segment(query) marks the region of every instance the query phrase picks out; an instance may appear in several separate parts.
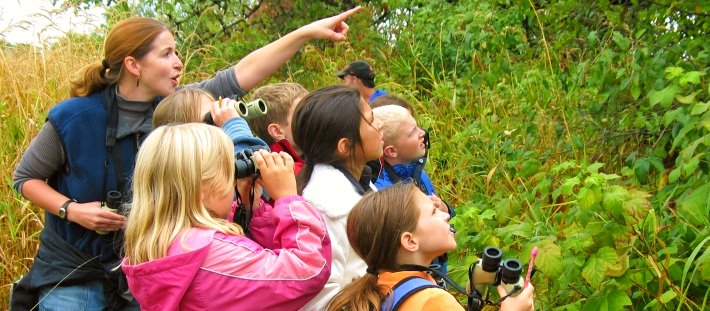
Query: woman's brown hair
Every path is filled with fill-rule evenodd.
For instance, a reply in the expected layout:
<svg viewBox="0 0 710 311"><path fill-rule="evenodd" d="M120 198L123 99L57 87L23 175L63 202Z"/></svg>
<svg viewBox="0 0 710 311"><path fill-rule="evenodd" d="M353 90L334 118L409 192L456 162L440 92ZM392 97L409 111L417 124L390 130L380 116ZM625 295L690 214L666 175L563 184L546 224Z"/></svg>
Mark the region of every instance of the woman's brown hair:
<svg viewBox="0 0 710 311"><path fill-rule="evenodd" d="M364 260L368 267L368 273L348 285L330 301L327 310L379 310L381 302L385 297L377 283L378 276L374 274L383 271L396 271L398 267L396 260L402 234L406 232L414 232L417 226L419 217L419 211L414 202L416 195L420 190L411 183L398 183L377 192L369 192L357 203L348 216L347 227L347 233L350 244L356 253Z"/></svg>
<svg viewBox="0 0 710 311"><path fill-rule="evenodd" d="M109 32L104 44L104 59L98 63L90 64L82 68L79 75L70 81L71 83L70 96L87 96L104 89L109 85L117 83L121 76L124 59L129 55L139 60L148 53L152 48L152 44L156 37L162 33L170 30L165 24L150 18L138 17L134 17L122 21L115 25Z"/></svg>

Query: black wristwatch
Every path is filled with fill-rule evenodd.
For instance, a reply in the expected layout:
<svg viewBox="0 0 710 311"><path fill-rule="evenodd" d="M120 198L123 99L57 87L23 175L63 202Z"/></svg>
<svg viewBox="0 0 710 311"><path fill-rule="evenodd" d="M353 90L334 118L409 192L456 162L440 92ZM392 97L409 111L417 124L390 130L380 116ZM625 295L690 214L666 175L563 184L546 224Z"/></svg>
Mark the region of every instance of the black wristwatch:
<svg viewBox="0 0 710 311"><path fill-rule="evenodd" d="M65 220L67 219L68 211L68 207L70 203L76 203L77 201L73 199L70 199L68 200L62 204L58 211L58 215L61 219Z"/></svg>

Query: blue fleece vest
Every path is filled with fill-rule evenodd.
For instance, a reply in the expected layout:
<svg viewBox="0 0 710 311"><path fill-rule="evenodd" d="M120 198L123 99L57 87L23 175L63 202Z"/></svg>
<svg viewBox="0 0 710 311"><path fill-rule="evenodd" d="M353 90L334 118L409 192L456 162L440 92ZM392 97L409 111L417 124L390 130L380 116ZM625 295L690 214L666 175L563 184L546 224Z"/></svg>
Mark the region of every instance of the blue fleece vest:
<svg viewBox="0 0 710 311"><path fill-rule="evenodd" d="M106 134L108 113L104 103L104 92L98 92L86 97L76 97L68 99L58 104L50 110L47 119L54 127L59 134L65 155L65 166L50 179L49 184L55 190L81 203L106 200L106 191L118 190L116 172L112 156L106 157ZM121 233L116 232L102 235L71 222L62 219L50 213L46 213L46 221L60 237L80 250L94 256L98 256L102 262L109 262L118 259L122 245ZM139 139L138 135L130 135L116 142L116 147L120 152L125 190L129 190ZM106 181L106 190L103 189ZM105 179L104 172L108 174Z"/></svg>

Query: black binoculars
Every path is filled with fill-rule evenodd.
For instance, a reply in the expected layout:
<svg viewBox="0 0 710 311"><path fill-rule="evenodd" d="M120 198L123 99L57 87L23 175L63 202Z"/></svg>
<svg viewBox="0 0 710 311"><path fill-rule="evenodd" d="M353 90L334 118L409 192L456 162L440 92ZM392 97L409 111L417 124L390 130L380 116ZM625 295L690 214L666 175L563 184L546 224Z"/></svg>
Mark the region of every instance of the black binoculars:
<svg viewBox="0 0 710 311"><path fill-rule="evenodd" d="M235 154L235 179L239 179L251 176L258 172L258 168L256 164L253 160L254 153L265 148L261 146L251 146L251 147Z"/></svg>
<svg viewBox="0 0 710 311"><path fill-rule="evenodd" d="M117 213L122 210L121 205L123 196L121 192L113 190L107 192L105 201L101 203L101 208L112 212ZM104 235L108 233L108 231L96 230L97 234Z"/></svg>

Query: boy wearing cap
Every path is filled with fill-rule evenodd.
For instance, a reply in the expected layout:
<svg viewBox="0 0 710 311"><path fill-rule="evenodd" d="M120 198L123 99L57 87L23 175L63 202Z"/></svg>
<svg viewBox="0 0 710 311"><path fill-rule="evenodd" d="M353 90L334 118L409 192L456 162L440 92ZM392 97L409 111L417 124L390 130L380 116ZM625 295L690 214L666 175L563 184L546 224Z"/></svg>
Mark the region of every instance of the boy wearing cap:
<svg viewBox="0 0 710 311"><path fill-rule="evenodd" d="M387 94L384 90L379 89L375 90L375 74L370 65L366 62L362 60L359 60L352 63L347 67L341 71L336 73L336 75L343 80L345 85L350 87L357 88L361 97L369 103L378 97Z"/></svg>

